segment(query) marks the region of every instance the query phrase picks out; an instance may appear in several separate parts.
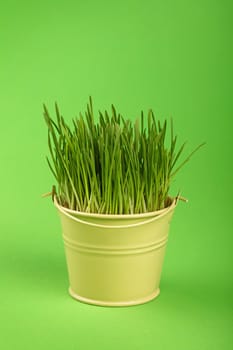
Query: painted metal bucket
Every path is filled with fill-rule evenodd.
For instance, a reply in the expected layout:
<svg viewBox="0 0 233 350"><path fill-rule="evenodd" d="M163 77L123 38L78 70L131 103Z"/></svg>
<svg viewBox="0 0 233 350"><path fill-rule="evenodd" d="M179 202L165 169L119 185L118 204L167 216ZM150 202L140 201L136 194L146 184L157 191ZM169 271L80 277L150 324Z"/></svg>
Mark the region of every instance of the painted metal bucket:
<svg viewBox="0 0 233 350"><path fill-rule="evenodd" d="M159 286L170 222L177 203L177 198L173 199L167 208L159 211L144 214L124 215L91 214L73 211L60 206L54 196L54 203L60 215L70 284L69 292L72 297L80 301L92 304L106 306L125 306L141 304L154 299L160 293Z"/></svg>

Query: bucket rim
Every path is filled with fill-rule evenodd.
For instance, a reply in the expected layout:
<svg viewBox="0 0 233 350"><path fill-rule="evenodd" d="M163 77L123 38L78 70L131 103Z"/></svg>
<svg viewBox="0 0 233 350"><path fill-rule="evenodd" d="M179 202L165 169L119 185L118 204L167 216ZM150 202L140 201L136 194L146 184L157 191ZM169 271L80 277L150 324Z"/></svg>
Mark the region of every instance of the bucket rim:
<svg viewBox="0 0 233 350"><path fill-rule="evenodd" d="M91 213L73 210L65 207L59 204L56 195L54 195L53 202L54 200L54 205L58 208L60 207L61 209L69 214L75 215L83 217L93 218L112 219L137 219L158 216L168 211L172 208L176 206L178 199L178 197L168 197L170 201L170 205L162 209L156 211L137 214L107 214Z"/></svg>

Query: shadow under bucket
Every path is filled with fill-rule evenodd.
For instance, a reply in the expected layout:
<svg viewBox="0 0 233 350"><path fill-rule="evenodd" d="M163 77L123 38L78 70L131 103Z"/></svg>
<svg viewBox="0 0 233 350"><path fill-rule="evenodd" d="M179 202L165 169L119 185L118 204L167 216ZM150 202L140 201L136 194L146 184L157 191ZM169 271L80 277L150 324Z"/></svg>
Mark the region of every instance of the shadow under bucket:
<svg viewBox="0 0 233 350"><path fill-rule="evenodd" d="M70 285L69 292L72 297L80 301L92 304L106 306L127 306L145 303L155 298L159 293L159 286L166 245L168 237L169 227L177 202L177 198L173 199L168 207L159 211L144 214L124 215L90 214L69 210L59 205L55 196L54 203L60 214Z"/></svg>

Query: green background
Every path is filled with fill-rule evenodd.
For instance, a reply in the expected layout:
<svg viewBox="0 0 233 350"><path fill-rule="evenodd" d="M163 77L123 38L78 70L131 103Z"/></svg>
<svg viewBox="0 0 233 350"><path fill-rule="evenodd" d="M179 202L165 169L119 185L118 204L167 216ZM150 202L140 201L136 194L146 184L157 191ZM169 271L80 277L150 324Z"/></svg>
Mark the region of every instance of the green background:
<svg viewBox="0 0 233 350"><path fill-rule="evenodd" d="M0 10L0 143L1 179L0 266L1 279L0 292L0 348L5 349L186 349L232 349L232 220L232 90L233 57L232 40L232 2L226 0L128 1L26 1L1 1ZM126 117L135 118L141 110L152 107L159 118L172 117L180 142L188 140L187 152L203 141L208 142L181 172L173 185L173 195L180 187L183 195L189 199L189 204L180 203L175 213L165 260L159 298L147 304L129 308L105 308L86 305L75 301L68 296L68 282L59 219L50 199L42 199L40 194L50 191L53 181L45 160L47 149L47 130L41 114L44 101L52 111L56 99L64 116L68 119L84 108L90 93L93 97L96 110L115 104Z"/></svg>

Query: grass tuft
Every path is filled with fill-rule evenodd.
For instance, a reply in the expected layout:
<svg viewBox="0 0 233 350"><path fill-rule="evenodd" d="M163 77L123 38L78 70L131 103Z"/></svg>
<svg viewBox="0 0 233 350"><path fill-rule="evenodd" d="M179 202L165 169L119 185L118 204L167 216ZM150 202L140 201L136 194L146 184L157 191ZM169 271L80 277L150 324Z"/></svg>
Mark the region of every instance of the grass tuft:
<svg viewBox="0 0 233 350"><path fill-rule="evenodd" d="M48 110L44 104L44 116L48 129L48 144L50 156L47 160L50 169L57 183L57 195L60 204L71 209L91 213L118 214L132 214L149 212L164 208L172 180L177 173L189 160L192 156L203 144L196 147L178 166L177 164L185 147L185 142L176 152L177 136L174 136L173 121L170 122L170 141L166 143L168 124L166 120L162 123L156 119L152 110L148 111L147 120L142 110L140 118L133 122L123 117L112 104L111 111L99 112L98 121L95 122L92 100L90 96L85 115L80 113L79 118L72 119L72 130L60 114L57 103L55 104L56 122L50 116Z"/></svg>

